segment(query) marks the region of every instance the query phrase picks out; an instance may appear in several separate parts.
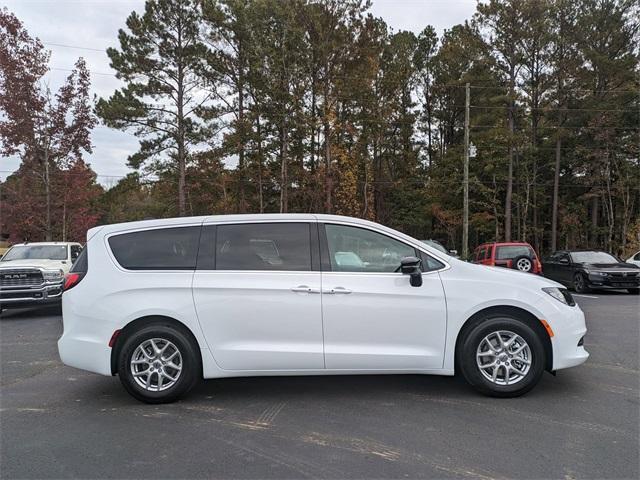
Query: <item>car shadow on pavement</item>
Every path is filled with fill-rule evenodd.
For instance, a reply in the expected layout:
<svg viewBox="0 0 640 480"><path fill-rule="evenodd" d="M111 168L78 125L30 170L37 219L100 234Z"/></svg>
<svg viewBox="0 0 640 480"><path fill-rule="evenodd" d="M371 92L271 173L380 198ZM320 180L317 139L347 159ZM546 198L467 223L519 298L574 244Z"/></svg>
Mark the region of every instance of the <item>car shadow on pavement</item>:
<svg viewBox="0 0 640 480"><path fill-rule="evenodd" d="M0 320L29 320L35 317L44 317L57 316L61 315L61 305L49 305L47 306L37 306L25 308L5 309L0 314Z"/></svg>

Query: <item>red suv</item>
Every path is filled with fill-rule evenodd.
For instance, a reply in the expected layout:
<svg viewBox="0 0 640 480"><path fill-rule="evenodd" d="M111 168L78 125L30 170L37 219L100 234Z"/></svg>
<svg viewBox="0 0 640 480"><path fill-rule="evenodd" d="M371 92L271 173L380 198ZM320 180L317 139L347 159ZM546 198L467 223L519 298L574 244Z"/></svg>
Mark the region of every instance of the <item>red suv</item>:
<svg viewBox="0 0 640 480"><path fill-rule="evenodd" d="M480 245L474 250L473 263L476 263L491 266L498 266L516 269L525 272L537 274L542 274L542 266L536 253L532 246L527 243L520 243L516 242L502 243L493 242Z"/></svg>

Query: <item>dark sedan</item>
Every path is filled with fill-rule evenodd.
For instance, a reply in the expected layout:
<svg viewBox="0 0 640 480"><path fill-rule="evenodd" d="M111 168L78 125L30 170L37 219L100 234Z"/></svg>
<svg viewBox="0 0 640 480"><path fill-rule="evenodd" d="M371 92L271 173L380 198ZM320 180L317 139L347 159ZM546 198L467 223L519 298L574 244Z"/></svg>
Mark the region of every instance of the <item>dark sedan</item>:
<svg viewBox="0 0 640 480"><path fill-rule="evenodd" d="M634 294L640 294L640 267L622 261L610 254L602 251L586 250L584 251L559 251L555 252L543 262L543 272L546 277L563 284L579 293L583 293L593 289L625 289Z"/></svg>

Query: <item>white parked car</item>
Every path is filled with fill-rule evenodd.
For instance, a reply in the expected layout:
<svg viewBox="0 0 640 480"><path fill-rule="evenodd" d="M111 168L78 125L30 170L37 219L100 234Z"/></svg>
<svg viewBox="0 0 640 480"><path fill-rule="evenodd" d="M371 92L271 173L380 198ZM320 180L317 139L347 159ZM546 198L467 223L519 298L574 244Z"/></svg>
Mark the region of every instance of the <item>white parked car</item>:
<svg viewBox="0 0 640 480"><path fill-rule="evenodd" d="M0 260L0 309L12 307L21 307L59 302L61 298L64 276L69 270L74 260L79 256L82 249L82 244L70 242L32 242L28 243L17 244L8 249Z"/></svg>
<svg viewBox="0 0 640 480"><path fill-rule="evenodd" d="M640 267L640 251L639 251L633 255L626 260L626 263L634 264Z"/></svg>
<svg viewBox="0 0 640 480"><path fill-rule="evenodd" d="M413 373L450 375L460 371L472 386L486 394L505 397L523 394L535 386L545 370L554 371L583 363L589 357L582 344L586 330L584 315L564 286L538 276L462 262L390 228L360 219L326 215L289 214L194 217L136 222L92 228L87 235L87 245L66 280L63 301L64 332L57 345L64 364L105 375L118 374L129 394L151 404L176 400L202 378L272 375L299 375Z"/></svg>

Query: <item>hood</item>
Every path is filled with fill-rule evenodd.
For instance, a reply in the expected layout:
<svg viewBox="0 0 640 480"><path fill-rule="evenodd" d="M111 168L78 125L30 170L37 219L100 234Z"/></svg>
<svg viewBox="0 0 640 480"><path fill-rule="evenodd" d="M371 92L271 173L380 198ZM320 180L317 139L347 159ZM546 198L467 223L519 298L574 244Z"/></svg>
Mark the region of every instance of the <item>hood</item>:
<svg viewBox="0 0 640 480"><path fill-rule="evenodd" d="M503 282L510 285L525 285L536 288L552 287L561 288L566 288L561 284L537 274L523 272L516 269L512 269L494 266L488 266L480 264L473 264L460 260L450 259L450 263L457 268L471 269L477 271L482 270L485 275L490 275L494 281Z"/></svg>
<svg viewBox="0 0 640 480"><path fill-rule="evenodd" d="M630 271L640 273L640 267L633 264L622 262L616 263L585 263L579 264L586 269L590 270L605 271L612 271L616 272L623 271Z"/></svg>
<svg viewBox="0 0 640 480"><path fill-rule="evenodd" d="M55 270L61 269L67 273L72 264L67 260L32 259L23 259L21 260L0 261L0 269L7 268L34 267Z"/></svg>

